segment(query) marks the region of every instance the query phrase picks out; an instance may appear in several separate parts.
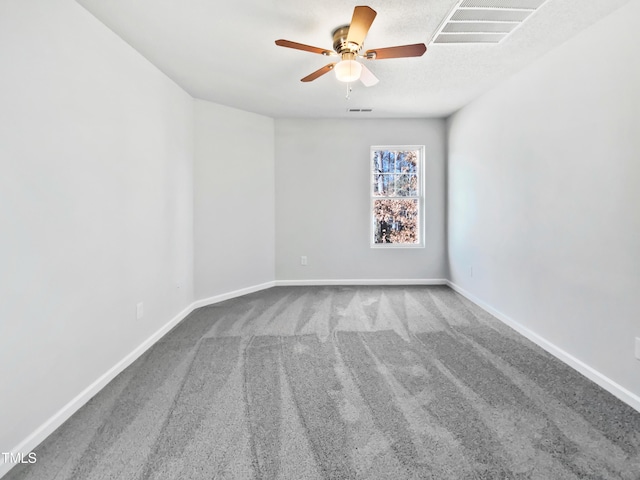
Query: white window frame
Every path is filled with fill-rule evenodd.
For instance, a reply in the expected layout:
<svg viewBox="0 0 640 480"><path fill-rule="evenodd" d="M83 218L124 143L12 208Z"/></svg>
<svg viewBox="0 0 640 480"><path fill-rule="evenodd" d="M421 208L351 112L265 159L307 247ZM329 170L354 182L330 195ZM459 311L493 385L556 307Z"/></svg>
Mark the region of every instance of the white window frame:
<svg viewBox="0 0 640 480"><path fill-rule="evenodd" d="M425 145L376 145L370 147L369 166L369 172L370 197L369 206L370 228L370 244L371 248L393 249L400 248L424 248L425 244L424 239L425 235L424 222L424 184ZM416 169L418 184L418 195L410 197L388 196L374 196L374 152L381 150L396 151L417 151L418 155L418 159ZM374 204L375 200L383 200L386 199L418 199L418 242L410 244L406 243L375 243L376 225L374 214Z"/></svg>

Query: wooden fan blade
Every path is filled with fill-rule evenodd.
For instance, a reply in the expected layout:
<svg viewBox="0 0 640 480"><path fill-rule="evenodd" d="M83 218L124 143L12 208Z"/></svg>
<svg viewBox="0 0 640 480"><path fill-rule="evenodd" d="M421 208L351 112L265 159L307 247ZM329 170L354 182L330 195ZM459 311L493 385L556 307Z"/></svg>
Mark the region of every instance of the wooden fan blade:
<svg viewBox="0 0 640 480"><path fill-rule="evenodd" d="M301 79L302 82L309 82L314 80L330 71L334 68L335 64L336 63L331 63L319 69L307 76Z"/></svg>
<svg viewBox="0 0 640 480"><path fill-rule="evenodd" d="M367 6L356 6L354 10L347 37L347 43L354 43L362 47L362 45L371 25L377 14L376 11Z"/></svg>
<svg viewBox="0 0 640 480"><path fill-rule="evenodd" d="M373 86L379 82L379 79L363 64L361 64L362 68L360 77L360 81L367 87Z"/></svg>
<svg viewBox="0 0 640 480"><path fill-rule="evenodd" d="M378 60L381 59L395 58L414 57L422 56L425 52L427 48L426 48L425 44L419 43L421 44L416 44L392 47L376 49L372 49L365 52L365 57Z"/></svg>
<svg viewBox="0 0 640 480"><path fill-rule="evenodd" d="M303 44L282 39L280 39L275 41L275 44L279 46L295 49L306 51L313 53L321 54L326 56L331 55L335 55L335 53L329 50L307 45Z"/></svg>

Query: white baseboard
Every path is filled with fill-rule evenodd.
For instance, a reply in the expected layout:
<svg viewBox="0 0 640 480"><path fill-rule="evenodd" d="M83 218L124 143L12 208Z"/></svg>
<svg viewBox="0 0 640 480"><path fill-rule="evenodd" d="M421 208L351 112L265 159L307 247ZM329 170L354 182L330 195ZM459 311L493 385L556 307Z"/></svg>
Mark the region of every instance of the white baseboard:
<svg viewBox="0 0 640 480"><path fill-rule="evenodd" d="M358 285L367 286L382 286L386 285L390 286L399 285L447 285L448 280L444 279L318 279L308 280L277 280L274 286L354 286Z"/></svg>
<svg viewBox="0 0 640 480"><path fill-rule="evenodd" d="M213 304L276 286L326 286L377 285L447 285L474 303L585 376L629 405L640 412L640 397L634 394L591 367L487 304L449 280L441 279L320 279L316 280L281 280L269 282L237 290L196 301L183 310L79 394L13 449L12 453L28 454L120 373L130 365L159 340L170 330L197 308ZM0 477L4 476L14 465L4 462L4 458L0 458Z"/></svg>
<svg viewBox="0 0 640 480"><path fill-rule="evenodd" d="M143 342L131 352L86 388L9 452L14 454L21 453L27 455L93 397L112 380L123 371L151 347L175 326L197 308L273 287L276 282L269 282L219 295L197 301L188 306ZM0 478L9 472L16 464L5 463L4 456L0 456Z"/></svg>
<svg viewBox="0 0 640 480"><path fill-rule="evenodd" d="M214 296L204 299L196 301L193 305L194 309L199 308L221 302L230 299L267 289L275 286L277 282L271 281L265 283L253 286Z"/></svg>
<svg viewBox="0 0 640 480"><path fill-rule="evenodd" d="M513 329L545 350L549 353L577 371L639 412L640 412L640 397L618 384L603 374L544 338L481 300L461 287L450 281L446 283L454 290Z"/></svg>
<svg viewBox="0 0 640 480"><path fill-rule="evenodd" d="M26 438L10 451L14 453L20 453L27 455L44 440L111 381L144 353L176 325L190 314L194 308L193 304L187 307L143 342L131 352L81 392ZM16 465L4 462L4 458L0 458L0 478Z"/></svg>

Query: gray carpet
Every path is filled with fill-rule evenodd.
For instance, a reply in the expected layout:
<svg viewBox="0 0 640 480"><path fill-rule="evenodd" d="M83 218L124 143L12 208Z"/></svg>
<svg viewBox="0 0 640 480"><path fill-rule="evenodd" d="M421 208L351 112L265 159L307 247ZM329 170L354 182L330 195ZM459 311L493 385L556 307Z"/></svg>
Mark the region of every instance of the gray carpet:
<svg viewBox="0 0 640 480"><path fill-rule="evenodd" d="M278 287L197 310L113 381L36 449L37 464L17 466L5 480L31 479L408 479L640 479L640 414L554 358L446 287Z"/></svg>

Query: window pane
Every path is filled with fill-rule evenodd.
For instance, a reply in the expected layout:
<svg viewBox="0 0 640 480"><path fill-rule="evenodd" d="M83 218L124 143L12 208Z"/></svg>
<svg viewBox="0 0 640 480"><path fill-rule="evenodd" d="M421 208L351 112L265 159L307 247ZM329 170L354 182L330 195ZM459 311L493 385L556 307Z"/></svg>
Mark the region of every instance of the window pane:
<svg viewBox="0 0 640 480"><path fill-rule="evenodd" d="M374 244L393 243L415 244L419 243L418 234L418 199L385 199L383 200L374 200L373 210L374 230Z"/></svg>
<svg viewBox="0 0 640 480"><path fill-rule="evenodd" d="M374 174L374 180L373 188L374 196L395 196L394 175L388 174Z"/></svg>
<svg viewBox="0 0 640 480"><path fill-rule="evenodd" d="M382 171L382 151L375 151L374 154L374 160L373 158L374 164L374 173L381 173Z"/></svg>
<svg viewBox="0 0 640 480"><path fill-rule="evenodd" d="M413 174L408 174L404 175L396 175L395 191L395 195L402 197L413 196L417 196L418 192L417 190L418 186L417 175Z"/></svg>
<svg viewBox="0 0 640 480"><path fill-rule="evenodd" d="M415 151L402 151L398 152L396 164L396 171L399 173L417 173L417 155Z"/></svg>
<svg viewBox="0 0 640 480"><path fill-rule="evenodd" d="M373 195L376 196L384 196L384 189L383 176L380 174L374 174L373 179Z"/></svg>

